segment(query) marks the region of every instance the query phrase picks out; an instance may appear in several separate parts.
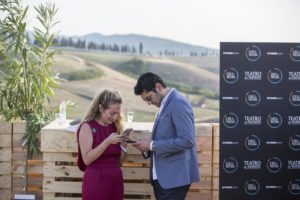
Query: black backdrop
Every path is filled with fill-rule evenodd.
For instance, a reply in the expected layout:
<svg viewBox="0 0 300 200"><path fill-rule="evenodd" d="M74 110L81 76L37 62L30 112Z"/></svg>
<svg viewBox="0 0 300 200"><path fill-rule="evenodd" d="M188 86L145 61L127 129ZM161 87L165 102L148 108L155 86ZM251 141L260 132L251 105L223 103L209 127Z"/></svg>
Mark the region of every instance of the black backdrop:
<svg viewBox="0 0 300 200"><path fill-rule="evenodd" d="M221 43L220 50L220 200L226 200L230 199L241 200L253 199L258 200L279 200L300 199L300 44L290 43Z"/></svg>

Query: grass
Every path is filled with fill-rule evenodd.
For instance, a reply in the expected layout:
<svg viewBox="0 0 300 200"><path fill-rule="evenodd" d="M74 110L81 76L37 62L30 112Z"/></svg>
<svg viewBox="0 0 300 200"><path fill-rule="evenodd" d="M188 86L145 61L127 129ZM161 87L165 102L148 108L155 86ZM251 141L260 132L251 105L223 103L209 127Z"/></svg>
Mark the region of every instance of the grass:
<svg viewBox="0 0 300 200"><path fill-rule="evenodd" d="M100 91L106 88L112 88L120 91L124 101L123 106L123 110L132 110L135 112L134 121L141 122L153 122L155 113L157 112L157 107L149 106L133 93L133 88L136 82L136 78L138 74L134 74L135 66L142 66L140 69L152 71L161 75L163 79L187 86L192 82L197 88L206 89L208 85L218 85L217 75L209 77L212 73L200 69L196 66L171 60L168 58L163 58L141 56L135 57L131 55L124 55L104 53L67 51L57 57L54 67L55 71L67 75L71 75L76 78L69 78L73 80L62 83L60 87L62 91L57 93L54 104L58 105L61 100L71 100L76 103L75 109L72 113L68 113L68 118L81 118L84 114L93 96ZM218 100L205 97L206 94L187 94L188 98L194 103L195 116L197 120L217 119L219 106ZM206 108L200 108L199 100L206 104ZM210 90L204 91L209 93ZM120 67L123 69L116 69ZM146 67L146 69L141 68Z"/></svg>

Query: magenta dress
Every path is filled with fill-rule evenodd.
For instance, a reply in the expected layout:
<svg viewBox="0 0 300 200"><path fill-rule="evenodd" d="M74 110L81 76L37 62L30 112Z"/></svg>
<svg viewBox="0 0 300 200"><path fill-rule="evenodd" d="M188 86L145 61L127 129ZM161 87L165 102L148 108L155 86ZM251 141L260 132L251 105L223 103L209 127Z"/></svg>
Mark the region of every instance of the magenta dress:
<svg viewBox="0 0 300 200"><path fill-rule="evenodd" d="M121 170L119 160L120 162L121 151L120 144L112 144L105 150L101 156L92 163L87 166L83 163L79 145L78 148L78 165L81 170L85 171L82 184L82 200L123 200L123 195L124 191L122 171ZM116 132L116 128L114 124L107 126L103 126L98 123L94 120L87 122L92 130L93 138L93 143L92 147L93 149L106 139L111 133ZM77 132L77 139L78 139L80 127Z"/></svg>

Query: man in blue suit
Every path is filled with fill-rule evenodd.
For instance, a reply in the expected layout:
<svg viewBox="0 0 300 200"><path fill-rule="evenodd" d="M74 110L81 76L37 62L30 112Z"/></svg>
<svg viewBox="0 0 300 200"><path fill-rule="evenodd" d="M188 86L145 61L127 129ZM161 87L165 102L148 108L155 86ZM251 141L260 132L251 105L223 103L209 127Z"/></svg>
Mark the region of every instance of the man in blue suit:
<svg viewBox="0 0 300 200"><path fill-rule="evenodd" d="M144 139L134 144L135 147L142 151L145 158L151 157L150 166L150 180L153 187L156 199L161 200L184 200L192 182L196 182L200 180L198 168L197 154L196 150L195 137L194 116L192 108L186 98L173 88L168 88L160 77L153 73L149 72L143 74L140 76L134 89L135 95L140 95L142 99L150 105L154 105L158 107L159 111L153 127L152 135L151 139Z"/></svg>

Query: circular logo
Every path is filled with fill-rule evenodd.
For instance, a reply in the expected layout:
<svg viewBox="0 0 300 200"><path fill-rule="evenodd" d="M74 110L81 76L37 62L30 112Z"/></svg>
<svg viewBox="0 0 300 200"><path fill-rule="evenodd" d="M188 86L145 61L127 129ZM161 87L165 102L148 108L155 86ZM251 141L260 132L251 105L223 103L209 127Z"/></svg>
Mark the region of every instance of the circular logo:
<svg viewBox="0 0 300 200"><path fill-rule="evenodd" d="M246 137L245 141L245 145L246 149L249 149L247 150L253 151L257 150L260 146L260 140L258 136L254 135L249 135L251 136Z"/></svg>
<svg viewBox="0 0 300 200"><path fill-rule="evenodd" d="M273 158L268 159L267 164L267 166L266 166L269 172L270 171L272 173L276 173L280 171L282 167L282 163L280 159L276 157L271 157Z"/></svg>
<svg viewBox="0 0 300 200"><path fill-rule="evenodd" d="M273 84L277 84L281 82L283 78L283 76L282 71L278 68L274 68L269 70L268 71L267 78L269 82Z"/></svg>
<svg viewBox="0 0 300 200"><path fill-rule="evenodd" d="M238 124L238 118L236 114L234 113L227 113L229 114L225 114L223 118L223 123L225 127L230 128L235 128Z"/></svg>
<svg viewBox="0 0 300 200"><path fill-rule="evenodd" d="M258 181L254 179L252 179L247 181L246 180L244 187L246 193L250 195L255 195L259 192L260 188L260 185Z"/></svg>
<svg viewBox="0 0 300 200"><path fill-rule="evenodd" d="M261 96L258 91L253 90L251 91L246 93L245 98L246 103L250 106L257 106L260 102L261 100Z"/></svg>
<svg viewBox="0 0 300 200"><path fill-rule="evenodd" d="M223 170L228 173L234 173L238 168L238 163L236 159L232 157L230 157L228 158L223 160Z"/></svg>
<svg viewBox="0 0 300 200"><path fill-rule="evenodd" d="M298 90L296 91L294 91L289 94L289 102L292 104L290 105L296 106L300 106L300 91Z"/></svg>
<svg viewBox="0 0 300 200"><path fill-rule="evenodd" d="M267 123L270 128L279 128L282 124L282 118L280 114L278 113L271 113L273 114L269 114L267 118Z"/></svg>
<svg viewBox="0 0 300 200"><path fill-rule="evenodd" d="M299 195L300 193L300 179L296 179L289 181L288 188L290 193L294 195Z"/></svg>
<svg viewBox="0 0 300 200"><path fill-rule="evenodd" d="M254 62L252 61L256 61L260 59L261 55L261 51L258 47L253 45L253 46L248 47L246 50L246 57L248 60Z"/></svg>
<svg viewBox="0 0 300 200"><path fill-rule="evenodd" d="M238 71L234 68L232 67L228 69L225 69L223 73L223 78L226 83L232 84L238 81L239 75Z"/></svg>
<svg viewBox="0 0 300 200"><path fill-rule="evenodd" d="M291 60L296 61L294 62L299 62L300 60L300 46L296 46L296 47L291 48L290 52L290 56Z"/></svg>
<svg viewBox="0 0 300 200"><path fill-rule="evenodd" d="M294 135L290 137L289 140L289 146L292 150L297 151L299 151L300 149L300 135Z"/></svg>

